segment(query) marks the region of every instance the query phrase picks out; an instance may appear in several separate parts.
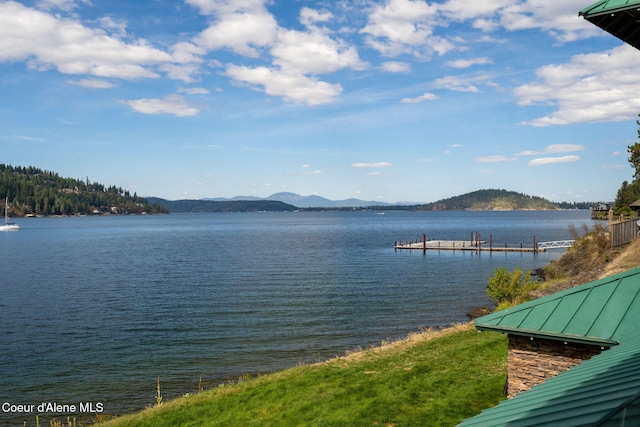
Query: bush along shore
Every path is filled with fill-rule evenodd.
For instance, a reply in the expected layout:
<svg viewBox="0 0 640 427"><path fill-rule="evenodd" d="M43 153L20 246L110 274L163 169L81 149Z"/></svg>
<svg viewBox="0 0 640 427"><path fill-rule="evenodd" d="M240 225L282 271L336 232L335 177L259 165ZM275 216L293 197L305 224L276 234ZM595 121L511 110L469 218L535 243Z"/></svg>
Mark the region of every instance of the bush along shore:
<svg viewBox="0 0 640 427"><path fill-rule="evenodd" d="M415 333L401 340L358 351L317 364L299 366L279 372L252 377L245 376L234 382L203 391L200 385L194 387L195 393L167 402L162 399L161 378L150 378L150 392L156 386L156 397L145 411L121 416L103 415L93 421L102 427L155 426L368 426L375 425L398 426L453 426L502 400L507 370L507 341L505 336L488 332L478 333L470 322L438 330L427 330ZM561 258L542 269L541 274L547 281L533 282L527 272L497 270L488 280L487 291L502 307L620 272L640 265L640 240L613 252L602 237L603 229L597 227L585 233ZM50 425L58 426L77 425L74 421ZM505 294L501 286L513 292Z"/></svg>

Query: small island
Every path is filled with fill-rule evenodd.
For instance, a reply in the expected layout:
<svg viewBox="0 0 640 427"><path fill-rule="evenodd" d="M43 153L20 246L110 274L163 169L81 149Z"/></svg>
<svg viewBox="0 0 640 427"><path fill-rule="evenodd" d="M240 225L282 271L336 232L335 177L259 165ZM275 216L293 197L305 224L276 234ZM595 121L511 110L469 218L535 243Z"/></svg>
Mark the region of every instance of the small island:
<svg viewBox="0 0 640 427"><path fill-rule="evenodd" d="M479 211L485 210L500 211L525 210L545 210L568 209L589 209L594 203L579 204L575 203L555 203L541 197L531 196L516 192L502 189L487 189L485 190L480 190L422 205L418 206L416 210L437 211L464 210Z"/></svg>

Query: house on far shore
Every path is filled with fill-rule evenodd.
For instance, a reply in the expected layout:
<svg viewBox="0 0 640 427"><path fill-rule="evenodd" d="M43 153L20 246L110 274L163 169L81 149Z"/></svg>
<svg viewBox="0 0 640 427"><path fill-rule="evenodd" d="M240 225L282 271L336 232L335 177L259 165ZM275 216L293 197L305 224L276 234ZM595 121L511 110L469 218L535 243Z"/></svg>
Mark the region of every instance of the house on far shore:
<svg viewBox="0 0 640 427"><path fill-rule="evenodd" d="M596 206L591 208L591 219L594 220L604 220L608 219L609 214L609 210L612 208L612 204L605 203L601 203Z"/></svg>
<svg viewBox="0 0 640 427"><path fill-rule="evenodd" d="M478 318L474 323L479 331L495 331L508 334L508 399L474 417L463 421L460 427L481 426L527 426L556 425L564 427L579 426L615 426L640 425L640 267L614 276L592 282Z"/></svg>

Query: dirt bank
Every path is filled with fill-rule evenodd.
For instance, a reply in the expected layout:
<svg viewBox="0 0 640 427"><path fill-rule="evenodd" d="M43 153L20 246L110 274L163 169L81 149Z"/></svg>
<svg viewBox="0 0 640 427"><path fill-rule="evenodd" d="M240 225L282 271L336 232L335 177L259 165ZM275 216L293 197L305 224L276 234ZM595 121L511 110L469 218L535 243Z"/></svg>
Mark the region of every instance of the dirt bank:
<svg viewBox="0 0 640 427"><path fill-rule="evenodd" d="M596 280L611 276L633 268L640 267L640 239L631 243L617 248L598 251L588 247L579 248L580 255L569 253L577 248L572 248L564 255L541 270L543 278L548 282L543 288L534 292L532 296L536 298ZM570 271L570 275L560 273L560 277L544 277L544 269L549 272L558 271ZM553 272L548 275L553 276Z"/></svg>

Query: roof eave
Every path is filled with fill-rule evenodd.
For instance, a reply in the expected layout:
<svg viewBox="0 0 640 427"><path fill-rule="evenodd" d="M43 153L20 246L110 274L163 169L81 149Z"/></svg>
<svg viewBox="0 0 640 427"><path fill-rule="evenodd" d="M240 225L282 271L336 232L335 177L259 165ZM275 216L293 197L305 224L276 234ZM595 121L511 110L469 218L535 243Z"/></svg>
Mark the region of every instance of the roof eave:
<svg viewBox="0 0 640 427"><path fill-rule="evenodd" d="M535 331L522 329L497 326L476 324L476 329L479 331L489 331L527 337L534 339L544 339L590 345L610 347L620 343L611 339L596 337L581 336L565 334L546 334L540 331Z"/></svg>
<svg viewBox="0 0 640 427"><path fill-rule="evenodd" d="M609 0L602 0L591 5L579 11L578 16L583 16L587 19L598 16L603 15L613 14L624 11L634 9L640 9L640 3L636 2L630 5L626 4L615 7L605 8L601 10L598 10L602 5L607 3Z"/></svg>

